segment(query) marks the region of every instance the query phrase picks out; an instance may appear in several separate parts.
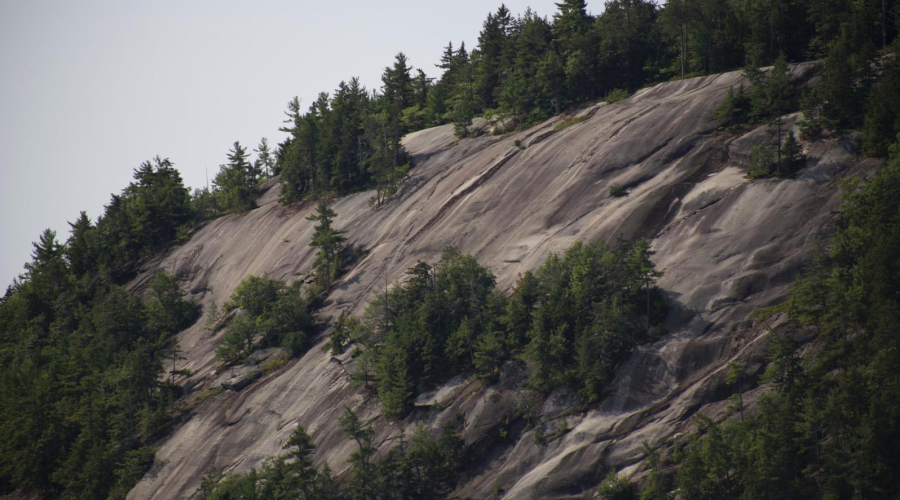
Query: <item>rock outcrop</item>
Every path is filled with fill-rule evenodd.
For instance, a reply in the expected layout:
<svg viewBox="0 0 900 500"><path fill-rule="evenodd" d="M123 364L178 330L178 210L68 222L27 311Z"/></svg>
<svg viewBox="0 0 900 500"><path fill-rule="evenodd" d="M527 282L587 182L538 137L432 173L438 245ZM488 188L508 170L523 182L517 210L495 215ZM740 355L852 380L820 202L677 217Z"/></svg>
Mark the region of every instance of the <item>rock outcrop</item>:
<svg viewBox="0 0 900 500"><path fill-rule="evenodd" d="M369 250L342 278L319 315L327 322L342 311L360 312L373 292L398 279L418 260L434 261L446 245L455 245L494 270L501 288L511 288L520 274L579 240L651 237L658 268L665 273L658 283L674 304L661 340L639 347L619 371L611 397L585 411L563 390L546 397L524 388L527 368L521 361L509 362L495 386L460 376L418 398L414 413L402 422L385 418L372 391L353 385L342 362L314 346L304 355L237 392L225 392L197 407L196 413L159 444L155 465L130 494L129 499L175 499L193 496L206 469L245 471L278 453L297 423L307 428L317 445L316 460L340 474L353 447L339 430L338 418L347 404L376 429L378 451L386 452L400 429L411 430L419 421L434 429L462 414L463 435L473 458L456 493L462 497L489 498L501 490L505 498L586 498L611 466L635 473L643 440L656 447L690 426L691 416L703 408L713 412L729 394L724 388L724 366L734 357L756 357L766 331L742 323L750 311L781 301L840 205L836 179L857 168L852 137L805 145L810 165L793 180L747 181L749 149L766 139L764 127L737 135L716 135L712 114L729 87L742 82L739 72L656 85L616 104L594 104L578 112L588 119L557 131L563 116L517 134L456 140L449 125L409 134L404 143L417 160L410 179L386 205L374 210L367 202L372 193L360 193L335 200L336 226L347 230L350 244ZM158 269L176 273L201 303L224 302L243 278L254 273L289 280L305 279L315 256L309 245L311 202L285 208L277 203L278 186L272 182L251 212L226 216L204 225L188 242L148 265L130 287L138 292ZM181 380L195 394L209 386L221 333L207 333L202 321L178 335L192 375ZM809 79L817 66L809 63L792 68L794 79ZM528 428L516 419L528 410L541 418ZM609 188L614 182L627 188L625 197L610 197Z"/></svg>

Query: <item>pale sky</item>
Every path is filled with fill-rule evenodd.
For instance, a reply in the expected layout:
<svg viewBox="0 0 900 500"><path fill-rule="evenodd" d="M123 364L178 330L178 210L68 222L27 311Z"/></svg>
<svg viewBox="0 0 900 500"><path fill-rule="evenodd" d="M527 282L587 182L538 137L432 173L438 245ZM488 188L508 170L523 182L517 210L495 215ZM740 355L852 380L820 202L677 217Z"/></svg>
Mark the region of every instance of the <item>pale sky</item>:
<svg viewBox="0 0 900 500"><path fill-rule="evenodd" d="M131 180L134 167L156 155L172 159L189 187L206 185L205 167L212 177L235 139L252 149L264 135L274 147L284 136L278 132L288 100L297 94L306 108L320 91L333 91L339 82L357 75L369 89L380 85L380 75L396 53L404 50L413 66L439 77L435 64L449 39L473 48L483 21L502 1L464 0L437 2L418 0L362 1L91 1L0 0L0 274L1 294L30 258L31 244L45 227L56 230L61 241L68 237L69 225L83 209L95 220L112 193L118 193ZM541 15L553 17L554 0L504 0L515 15L530 6Z"/></svg>

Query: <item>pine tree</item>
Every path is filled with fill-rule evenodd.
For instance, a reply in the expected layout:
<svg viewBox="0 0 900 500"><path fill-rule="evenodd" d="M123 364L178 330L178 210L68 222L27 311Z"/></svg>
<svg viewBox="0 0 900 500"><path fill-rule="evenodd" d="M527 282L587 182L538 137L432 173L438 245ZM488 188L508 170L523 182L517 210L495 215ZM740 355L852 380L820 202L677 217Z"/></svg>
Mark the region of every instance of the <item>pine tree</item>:
<svg viewBox="0 0 900 500"><path fill-rule="evenodd" d="M96 269L97 261L96 238L93 225L87 215L86 211L81 211L79 217L74 223L70 222L71 235L67 242L65 249L65 253L72 273L77 277L82 277L83 275Z"/></svg>
<svg viewBox="0 0 900 500"><path fill-rule="evenodd" d="M376 362L376 355L375 351L369 348L365 348L357 358L356 369L351 375L353 381L357 384L362 383L365 388L369 388L369 384L374 381L376 372L375 368Z"/></svg>
<svg viewBox="0 0 900 500"><path fill-rule="evenodd" d="M148 283L153 300L148 305L148 311L151 326L156 329L161 338L165 339L187 327L196 318L198 310L195 302L184 300L185 294L178 283L175 276L164 273L159 273L152 279Z"/></svg>
<svg viewBox="0 0 900 500"><path fill-rule="evenodd" d="M743 388L743 381L747 374L740 365L734 362L728 362L728 371L726 377L726 384L731 385L737 385L738 395L738 408L740 412L742 421L744 417Z"/></svg>
<svg viewBox="0 0 900 500"><path fill-rule="evenodd" d="M537 73L537 81L540 91L541 100L546 104L542 106L547 113L559 114L567 104L565 93L565 69L560 58L554 50L548 50L545 58L542 60Z"/></svg>
<svg viewBox="0 0 900 500"><path fill-rule="evenodd" d="M177 368L177 362L183 360L188 359L183 354L178 338L174 337L171 342L169 353L169 358L172 364L170 375L170 385L175 386L175 375L181 373Z"/></svg>
<svg viewBox="0 0 900 500"><path fill-rule="evenodd" d="M310 456L314 453L316 447L307 431L302 426L298 425L282 448L289 450L286 456L292 460L286 464L290 478L292 489L301 493L304 500L311 500L317 497L313 494L318 488L317 482L319 473Z"/></svg>
<svg viewBox="0 0 900 500"><path fill-rule="evenodd" d="M675 71L682 79L690 72L689 61L689 35L694 25L689 6L689 0L667 0L661 14L660 19L661 27L664 33L669 38L677 41L678 49L677 69Z"/></svg>
<svg viewBox="0 0 900 500"><path fill-rule="evenodd" d="M529 94L529 89L521 72L515 71L506 78L501 91L499 100L501 110L511 118L513 127L517 128L524 124L525 120L525 111L531 108L531 101L534 97Z"/></svg>
<svg viewBox="0 0 900 500"><path fill-rule="evenodd" d="M736 126L747 123L750 104L749 96L745 92L742 83L738 88L737 93L732 86L727 90L726 95L722 103L716 110L714 115L714 119L725 122L726 131L732 129Z"/></svg>
<svg viewBox="0 0 900 500"><path fill-rule="evenodd" d="M478 338L474 354L474 366L481 376L488 379L492 379L500 368L500 364L504 358L504 351L502 343L493 330L488 330Z"/></svg>
<svg viewBox="0 0 900 500"><path fill-rule="evenodd" d="M428 99L428 95L431 85L432 79L428 77L422 69L417 69L413 84L414 104L418 105L420 109L424 109L427 105Z"/></svg>
<svg viewBox="0 0 900 500"><path fill-rule="evenodd" d="M263 137L255 150L254 150L257 154L257 159L255 163L255 169L261 173L267 179L274 175L274 158L270 151L267 138Z"/></svg>
<svg viewBox="0 0 900 500"><path fill-rule="evenodd" d="M207 318L204 326L207 331L212 332L216 332L220 328L222 319L222 314L216 301L213 299L210 304L207 314Z"/></svg>
<svg viewBox="0 0 900 500"><path fill-rule="evenodd" d="M407 355L398 345L387 345L380 350L377 369L378 385L378 394L384 408L385 414L391 416L399 416L406 413L412 401L414 384L410 376Z"/></svg>
<svg viewBox="0 0 900 500"><path fill-rule="evenodd" d="M749 157L749 168L747 177L751 179L756 179L765 178L771 176L778 160L775 153L775 148L770 140L751 149Z"/></svg>
<svg viewBox="0 0 900 500"><path fill-rule="evenodd" d="M459 138L465 138L470 136L469 126L471 125L474 114L472 103L465 95L455 103L453 114L454 130L455 135Z"/></svg>
<svg viewBox="0 0 900 500"><path fill-rule="evenodd" d="M213 182L217 192L217 196L220 200L219 206L226 210L241 212L249 210L255 207L255 199L257 178L255 169L247 159L249 155L239 142L235 142L228 154L229 163L222 165Z"/></svg>
<svg viewBox="0 0 900 500"><path fill-rule="evenodd" d="M323 352L330 352L332 356L336 356L344 352L344 346L351 338L350 334L355 318L347 315L346 311L342 311L337 321L329 334L329 341L324 344L322 348Z"/></svg>
<svg viewBox="0 0 900 500"><path fill-rule="evenodd" d="M323 201L318 204L315 214L310 215L305 219L317 223L314 228L314 232L309 245L318 249L314 265L317 283L323 288L327 288L343 269L343 260L342 255L343 245L346 240L345 231L336 230L333 226L333 219L338 215Z"/></svg>
<svg viewBox="0 0 900 500"><path fill-rule="evenodd" d="M867 100L863 131L863 150L867 155L879 157L887 157L890 145L896 140L896 136L900 131L900 94L896 90L900 85L900 61L895 53L883 64L881 78L874 86Z"/></svg>
<svg viewBox="0 0 900 500"><path fill-rule="evenodd" d="M348 488L351 498L362 500L374 497L374 488L376 484L375 468L370 462L376 450L372 446L371 442L374 432L371 427L363 426L358 417L349 407L345 407L345 413L340 417L339 422L345 435L357 444L358 449L352 453L348 461L351 467L350 478Z"/></svg>
<svg viewBox="0 0 900 500"><path fill-rule="evenodd" d="M496 14L490 12L484 23L478 39L478 60L475 66L475 80L474 84L475 104L476 109L492 109L497 106L496 89L500 86L503 66L503 59L508 51L507 47L511 20L510 12L505 5L501 5Z"/></svg>
<svg viewBox="0 0 900 500"><path fill-rule="evenodd" d="M647 326L648 330L650 326L651 300L651 291L658 278L662 276L662 272L655 269L654 265L650 259L655 253L650 248L650 242L644 238L635 243L630 252L629 259L629 266L632 274L638 281L639 285L644 288L646 303L646 318Z"/></svg>
<svg viewBox="0 0 900 500"><path fill-rule="evenodd" d="M581 37L590 29L591 18L587 13L587 6L585 0L564 0L556 4L558 11L554 15L553 24L554 38L566 58L577 50L581 50L583 41Z"/></svg>
<svg viewBox="0 0 900 500"><path fill-rule="evenodd" d="M253 348L253 342L257 334L256 323L246 315L239 315L232 320L226 332L216 350L216 355L219 360L228 363L232 363L251 353Z"/></svg>
<svg viewBox="0 0 900 500"><path fill-rule="evenodd" d="M647 62L652 57L659 42L656 29L657 10L655 4L647 0L613 0L606 3L603 13L596 19L596 29L601 33L600 53L605 55L599 57L606 89L621 88L631 93L639 85L646 80Z"/></svg>
<svg viewBox="0 0 900 500"><path fill-rule="evenodd" d="M785 113L789 112L793 104L793 89L785 57L782 53L776 61L769 73L763 76L753 78L755 81L752 89L751 100L751 116L758 120L774 125L773 135L776 155L775 160L776 174L780 176L780 171L782 163L782 151L783 117Z"/></svg>
<svg viewBox="0 0 900 500"><path fill-rule="evenodd" d="M396 113L398 115L404 109L411 105L414 97L413 88L413 81L410 73L412 68L409 66L407 57L403 52L399 52L395 57L394 66L385 68L382 78L383 86L383 96L393 107L392 115Z"/></svg>
<svg viewBox="0 0 900 500"><path fill-rule="evenodd" d="M474 361L474 351L476 339L476 335L471 320L466 315L459 324L458 328L454 331L447 341L446 351L449 357L448 361L454 368L453 372L458 372L472 365Z"/></svg>
<svg viewBox="0 0 900 500"><path fill-rule="evenodd" d="M446 70L450 69L452 63L455 57L455 52L453 48L453 44L451 40L445 48L441 58L440 63L435 65L438 68Z"/></svg>

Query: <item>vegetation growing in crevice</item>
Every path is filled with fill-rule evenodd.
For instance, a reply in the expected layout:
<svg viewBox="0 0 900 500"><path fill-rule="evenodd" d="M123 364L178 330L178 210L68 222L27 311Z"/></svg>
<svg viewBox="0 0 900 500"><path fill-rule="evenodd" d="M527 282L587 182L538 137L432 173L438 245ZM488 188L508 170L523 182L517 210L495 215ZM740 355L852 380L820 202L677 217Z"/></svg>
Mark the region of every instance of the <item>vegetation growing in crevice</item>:
<svg viewBox="0 0 900 500"><path fill-rule="evenodd" d="M312 439L301 425L296 428L284 447L288 451L284 455L267 460L259 471L253 470L246 474L231 474L223 476L215 471L209 471L204 479L199 494L199 500L242 500L291 498L325 500L344 500L389 498L435 500L448 498L456 482L456 473L461 455L462 443L453 424L445 426L440 438L434 440L423 427L419 426L408 440L401 434L397 439L397 443L382 460L374 460L375 449L372 442L374 431L370 426L364 425L353 411L348 408L340 419L341 427L347 438L355 443L356 448L348 460L351 468L340 482L333 476L328 466L316 467L310 457L315 449Z"/></svg>
<svg viewBox="0 0 900 500"><path fill-rule="evenodd" d="M296 356L307 350L315 323L313 315L350 258L346 253L344 231L334 228L334 219L338 215L324 202L320 202L315 213L306 218L316 224L309 245L317 250L312 272L313 283L310 287L298 281L289 285L282 281L268 276L248 276L236 288L225 307L226 310L240 310L227 320L216 304L213 300L208 311L207 329L215 331L227 325L227 330L216 350L217 359L225 363L234 363L240 361L257 349L268 346L282 346Z"/></svg>
<svg viewBox="0 0 900 500"><path fill-rule="evenodd" d="M312 313L319 300L318 296L303 288L301 282L288 285L281 281L270 277L249 276L236 288L229 301L231 307L240 308L242 312L234 316L227 327L227 331L216 349L216 355L219 360L228 363L233 363L242 359L260 347L275 345L283 346L295 355L304 351L307 347L314 323Z"/></svg>
<svg viewBox="0 0 900 500"><path fill-rule="evenodd" d="M196 308L179 289L179 275L153 279L145 299L128 294L120 286L144 258L185 240L204 219L253 209L261 182L280 173L283 203L374 188L373 206L383 206L401 187L412 163L400 137L423 127L452 123L459 136L473 135L473 116L495 116L510 128L524 127L621 89L629 94L647 83L747 67L750 89L732 91L717 116L727 128L770 120L776 137L756 151L752 177L791 176L801 164L796 137L782 131L781 116L795 108L784 85L785 63L825 58L820 81L800 99L802 141L845 130L862 129L864 153L885 158L900 127L897 46L898 2L794 0L700 1L611 0L599 15L590 15L584 0L563 0L549 19L529 10L515 17L503 5L485 19L476 48L448 44L440 61L441 77L434 81L412 67L402 53L385 69L380 90L369 92L354 78L331 95L322 93L305 113L296 98L288 105L287 139L272 150L263 138L252 161L246 148L236 141L210 186L189 192L170 159L156 157L135 169L134 181L112 199L95 221L82 211L64 245L49 231L42 234L31 261L0 302L0 493L20 489L48 498L121 498L152 462L150 443L166 430L170 404L181 392L163 370L165 360L177 367L179 346L171 336L196 319ZM897 158L872 183L848 196L848 209L828 262L813 269L796 288L790 311L797 324L817 328L823 349L811 359L797 361L787 339L773 349L775 391L762 401L760 414L736 423L707 425L684 451L683 498L803 496L879 498L892 492L887 471L897 469L896 404L896 345L889 326L895 324L896 174ZM587 402L601 398L617 364L663 312L646 248L581 245L523 276L510 298L494 290L493 276L470 257L449 250L438 264L414 267L410 282L380 294L363 318L347 318L328 347L337 353L351 341L365 345L360 384L376 384L389 413L402 414L423 386L468 369L491 381L503 360L519 356L533 363L536 387L576 386ZM306 348L310 309L339 273L345 256L339 232L317 219L327 237L316 266L316 288L304 295L298 287L259 278L237 299L256 312L235 316L229 332L240 355L262 342ZM257 292L270 299L257 309L250 300ZM773 63L777 68L764 76L755 68ZM225 322L224 316L209 323L213 331ZM284 463L301 462L299 452ZM333 484L321 470L321 484Z"/></svg>
<svg viewBox="0 0 900 500"><path fill-rule="evenodd" d="M328 345L337 353L348 341L360 342L375 360L374 374L379 395L387 415L401 415L409 411L413 399L422 389L463 372L473 371L480 377L493 380L504 361L516 356L529 360L534 368L533 386L545 390L564 385L578 389L585 402L596 402L605 392L618 362L638 343L647 339L649 325L660 322L666 307L654 284L659 274L652 266L648 242L640 241L632 245L621 244L614 249L601 242L593 244L578 243L561 255L551 255L536 272L523 275L510 297L495 289L495 276L471 257L448 247L435 265L420 262L409 270L405 282L375 295L360 320L342 316Z"/></svg>

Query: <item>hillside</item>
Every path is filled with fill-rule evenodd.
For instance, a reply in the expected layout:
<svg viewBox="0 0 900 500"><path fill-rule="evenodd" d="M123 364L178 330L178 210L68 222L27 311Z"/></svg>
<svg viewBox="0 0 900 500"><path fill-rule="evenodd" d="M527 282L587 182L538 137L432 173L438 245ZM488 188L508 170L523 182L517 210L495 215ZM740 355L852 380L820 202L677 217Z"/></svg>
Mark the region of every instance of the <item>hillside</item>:
<svg viewBox="0 0 900 500"><path fill-rule="evenodd" d="M206 470L246 471L278 452L297 423L307 428L317 445L316 460L340 474L352 449L336 422L346 404L377 429L375 441L385 453L400 428L410 431L420 420L435 429L461 411L464 416L463 438L475 456L457 493L462 497L489 498L501 486L507 498L583 498L610 468L635 464L643 439L655 447L690 426L690 417L703 407L714 413L725 398L723 366L734 357L754 359L764 331L742 321L755 309L781 301L840 204L836 180L858 168L853 139L834 139L807 145L808 166L795 180L745 180L749 150L766 138L762 127L737 135L716 135L712 114L728 88L743 81L739 71L657 85L616 104L595 103L578 112L587 119L559 131L554 128L568 117L558 117L519 133L457 141L450 125L414 132L403 140L417 165L403 189L378 210L368 207L369 192L336 199L337 226L348 231L349 243L370 252L344 275L319 315L325 323L343 311L360 312L373 292L398 279L418 260L434 261L446 245L455 245L492 269L501 288L511 288L518 276L578 240L652 238L656 265L664 274L658 283L672 302L664 338L639 348L620 371L613 395L588 412L577 411L570 394L557 390L543 402L543 433L557 437L545 445L535 444L534 430L512 433L515 439L498 440L498 431L520 402L538 397L523 387L522 364L513 361L505 367L499 383L485 388L477 380L455 379L419 402L420 409L400 422L382 417L377 396L351 384L344 365L317 347L239 392L226 392L197 407L195 414L160 443L153 468L127 497L133 499L190 498ZM138 292L160 269L180 277L189 293L205 305L224 302L245 276L266 274L289 281L305 278L312 265L310 202L284 207L277 203L279 186L272 182L262 194L254 211L215 219L193 234L190 241L146 266L129 286ZM203 330L203 319L178 335L192 376L180 381L196 395L212 380L218 337ZM794 80L804 81L814 74L816 64L802 64L791 69ZM612 198L608 188L615 182L627 187L627 197Z"/></svg>

